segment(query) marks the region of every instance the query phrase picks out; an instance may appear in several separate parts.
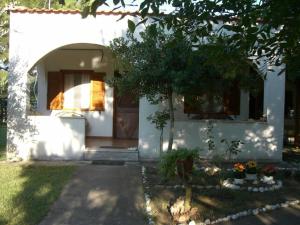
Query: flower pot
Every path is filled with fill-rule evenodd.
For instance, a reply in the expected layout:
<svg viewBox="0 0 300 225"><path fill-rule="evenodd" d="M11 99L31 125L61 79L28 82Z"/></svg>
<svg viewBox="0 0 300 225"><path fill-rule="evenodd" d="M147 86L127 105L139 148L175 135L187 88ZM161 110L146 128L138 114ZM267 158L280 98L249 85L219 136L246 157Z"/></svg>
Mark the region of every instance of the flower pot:
<svg viewBox="0 0 300 225"><path fill-rule="evenodd" d="M234 184L244 184L244 179L236 178L234 178Z"/></svg>
<svg viewBox="0 0 300 225"><path fill-rule="evenodd" d="M177 169L177 173L179 177L184 179L188 179L189 175L192 173L193 167L193 158L191 157L186 158L188 159L178 159L176 162Z"/></svg>
<svg viewBox="0 0 300 225"><path fill-rule="evenodd" d="M257 179L257 174L255 173L256 174L252 174L246 173L246 178L244 179L249 180L251 180L252 181Z"/></svg>
<svg viewBox="0 0 300 225"><path fill-rule="evenodd" d="M263 183L270 184L274 184L275 183L274 178L273 176L266 176L264 175L261 180L262 180Z"/></svg>

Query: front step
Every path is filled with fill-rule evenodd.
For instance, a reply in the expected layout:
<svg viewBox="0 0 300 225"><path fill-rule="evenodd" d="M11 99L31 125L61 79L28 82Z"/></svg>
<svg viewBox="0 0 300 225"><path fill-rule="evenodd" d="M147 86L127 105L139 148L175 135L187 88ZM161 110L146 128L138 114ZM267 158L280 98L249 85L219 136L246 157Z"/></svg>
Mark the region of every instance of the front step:
<svg viewBox="0 0 300 225"><path fill-rule="evenodd" d="M127 150L116 148L103 148L91 149L87 148L84 152L84 160L94 161L99 160L103 161L107 160L116 161L139 161L139 155L138 150Z"/></svg>

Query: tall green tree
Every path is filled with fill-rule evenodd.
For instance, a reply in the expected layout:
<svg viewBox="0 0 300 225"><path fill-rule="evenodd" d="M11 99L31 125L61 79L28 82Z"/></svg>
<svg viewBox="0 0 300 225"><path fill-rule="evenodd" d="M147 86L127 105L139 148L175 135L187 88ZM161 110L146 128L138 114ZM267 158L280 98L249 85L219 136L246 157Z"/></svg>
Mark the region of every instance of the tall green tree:
<svg viewBox="0 0 300 225"><path fill-rule="evenodd" d="M127 91L131 92L137 96L141 97L145 97L153 104L158 104L159 102L166 101L170 120L169 139L168 150L172 150L174 131L174 113L173 96L176 91L176 82L178 78L184 76L188 72L189 60L191 52L191 46L187 40L181 36L176 36L175 34L167 35L161 30L154 29L154 26L149 26L145 31L140 33L142 41L139 41L132 33L128 32L126 39L122 37L114 40L111 44L112 51L116 57L117 61L124 72L122 75L113 79L112 84L117 87L121 94Z"/></svg>
<svg viewBox="0 0 300 225"><path fill-rule="evenodd" d="M172 149L174 132L174 95L191 96L200 96L208 92L223 94L224 90L232 87L234 79L238 76L242 77L239 84L244 88L251 88L249 84L255 86L256 82L249 82L250 78L254 80L254 76L248 76L250 70L251 64L237 52L227 47L227 45L219 40L214 40L201 45L195 50L190 39L183 36L181 32L175 32L168 34L161 29L156 29L154 25L146 27L146 30L140 33L141 41L130 32L128 32L126 37L116 38L111 44L111 49L122 72L120 76L116 76L110 81L113 86L118 88L118 90L121 95L129 91L138 97L146 97L153 104L157 104L161 102L166 102L167 110L169 114L168 118L170 122L168 151ZM226 63L220 65L210 60L210 54L212 48L217 48L223 56L227 59ZM231 63L238 63L238 69L232 70Z"/></svg>
<svg viewBox="0 0 300 225"><path fill-rule="evenodd" d="M256 56L258 64L260 58L266 58L275 65L280 65L283 63L290 63L292 67L300 64L295 62L300 53L300 29L299 25L300 21L300 7L299 0L200 0L196 1L192 0L144 0L140 2L139 9L141 20L144 21L151 17L163 27L171 28L182 31L185 35L189 35L196 45L199 40L214 35L224 35L227 31L231 31L230 40L230 44L241 50L245 56ZM108 2L105 0L83 0L82 4L84 8L83 12L94 14L95 10ZM161 8L164 4L168 4L173 7L168 15L160 16ZM117 6L125 6L133 1L117 0L112 2ZM220 26L220 19L224 22L218 30L214 29L215 25ZM131 22L131 27L134 27Z"/></svg>

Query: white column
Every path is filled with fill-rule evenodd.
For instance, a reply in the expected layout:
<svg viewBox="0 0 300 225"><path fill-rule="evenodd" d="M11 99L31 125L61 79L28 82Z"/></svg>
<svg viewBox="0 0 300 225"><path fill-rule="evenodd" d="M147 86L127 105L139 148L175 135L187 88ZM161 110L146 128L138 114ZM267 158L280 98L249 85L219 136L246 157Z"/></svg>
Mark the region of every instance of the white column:
<svg viewBox="0 0 300 225"><path fill-rule="evenodd" d="M239 119L242 120L248 120L249 118L249 91L241 90L240 97L240 114Z"/></svg>
<svg viewBox="0 0 300 225"><path fill-rule="evenodd" d="M37 111L42 114L45 114L47 110L47 105L46 107L47 101L47 87L46 76L45 67L43 62L37 64L37 84L38 88L37 97Z"/></svg>
<svg viewBox="0 0 300 225"><path fill-rule="evenodd" d="M7 125L7 143L8 159L13 159L17 157L26 158L23 154L27 150L24 145L26 141L26 136L28 129L27 119L26 115L27 109L27 72L23 69L27 66L18 61L17 58L12 57L10 60L10 69L8 79L8 104L7 108L8 112Z"/></svg>
<svg viewBox="0 0 300 225"><path fill-rule="evenodd" d="M272 133L273 140L267 141L266 146L268 155L271 159L280 160L282 159L283 142L284 130L284 115L285 93L285 75L284 71L280 76L279 74L285 66L275 67L273 65L267 73L267 76L264 85L264 113L267 119L267 121L270 126Z"/></svg>
<svg viewBox="0 0 300 225"><path fill-rule="evenodd" d="M159 106L157 105L153 105L148 102L146 98L141 98L139 104L139 152L141 159L155 159L159 157L159 141L160 133L155 127L147 118L149 115L158 111Z"/></svg>

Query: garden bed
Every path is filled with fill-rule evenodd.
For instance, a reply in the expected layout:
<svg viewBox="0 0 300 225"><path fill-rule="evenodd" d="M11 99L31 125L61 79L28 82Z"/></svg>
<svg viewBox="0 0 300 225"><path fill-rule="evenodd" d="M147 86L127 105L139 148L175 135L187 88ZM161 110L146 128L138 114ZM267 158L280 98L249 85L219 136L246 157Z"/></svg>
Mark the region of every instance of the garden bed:
<svg viewBox="0 0 300 225"><path fill-rule="evenodd" d="M261 208L265 206L300 199L300 193L299 188L300 182L285 171L278 171L276 178L282 180L283 186L281 189L270 191L266 193L254 192L250 192L246 190L232 190L224 188L220 185L224 180L232 176L232 172L225 169L220 171L220 173L213 175L201 170L195 171L191 183L193 187L192 207L198 208L198 211L196 215L193 219L197 221L214 220L246 210ZM145 167L145 175L147 179L146 186L149 188L145 189L151 200L150 203L152 218L155 222L155 224L172 224L172 219L169 212L170 205L179 197L184 195L184 189L180 179L176 178L170 181L162 180L160 174L159 176L157 165L153 164L147 164ZM209 187L207 188L197 188L200 187Z"/></svg>

